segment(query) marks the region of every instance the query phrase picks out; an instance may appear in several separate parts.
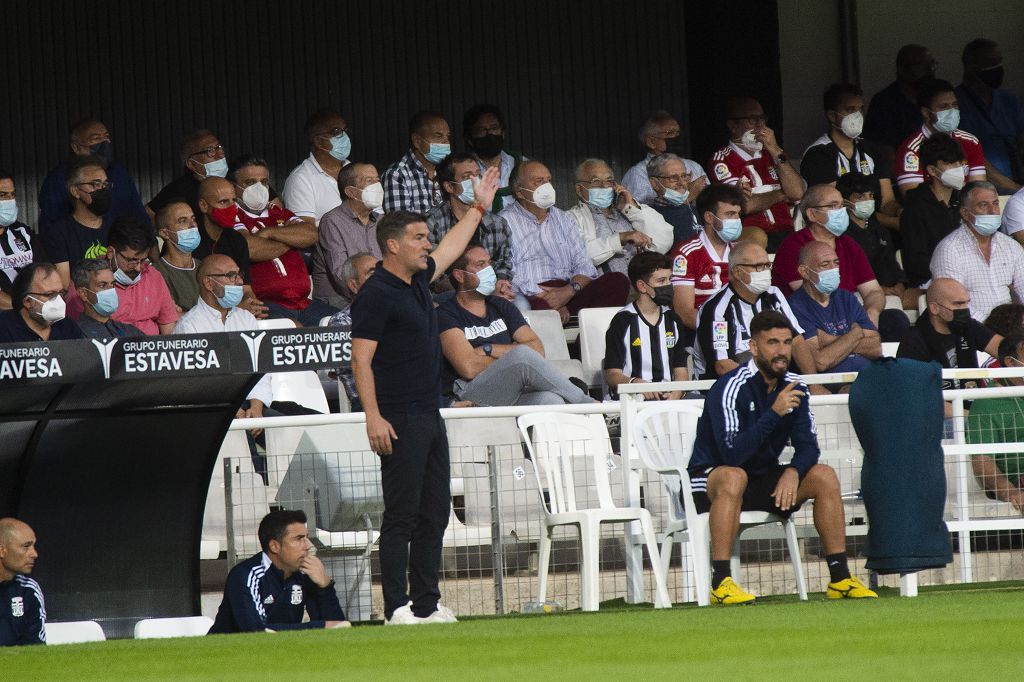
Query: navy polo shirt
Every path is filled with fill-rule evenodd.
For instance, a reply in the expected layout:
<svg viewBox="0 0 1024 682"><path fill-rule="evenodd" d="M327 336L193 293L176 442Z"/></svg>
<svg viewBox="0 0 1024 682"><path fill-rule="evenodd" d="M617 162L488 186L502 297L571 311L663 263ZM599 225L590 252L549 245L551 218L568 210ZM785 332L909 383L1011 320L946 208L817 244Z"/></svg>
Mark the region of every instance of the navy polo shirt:
<svg viewBox="0 0 1024 682"><path fill-rule="evenodd" d="M412 413L436 411L440 404L441 353L437 317L429 286L436 268L435 260L428 256L426 269L414 275L410 285L391 273L379 261L374 273L361 287L351 306L352 337L372 340L378 343L372 362L378 408L383 413Z"/></svg>
<svg viewBox="0 0 1024 682"><path fill-rule="evenodd" d="M42 341L41 337L33 330L28 327L18 310L0 311L0 343L37 342ZM50 341L86 338L78 326L71 319L65 318L51 325Z"/></svg>

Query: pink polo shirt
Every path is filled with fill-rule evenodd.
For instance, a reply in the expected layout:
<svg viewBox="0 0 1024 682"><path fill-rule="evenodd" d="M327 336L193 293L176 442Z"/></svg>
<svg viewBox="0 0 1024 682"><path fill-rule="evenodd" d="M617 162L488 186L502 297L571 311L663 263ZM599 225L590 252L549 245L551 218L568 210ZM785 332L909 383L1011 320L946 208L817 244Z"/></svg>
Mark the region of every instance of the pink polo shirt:
<svg viewBox="0 0 1024 682"><path fill-rule="evenodd" d="M118 321L134 325L146 335L158 335L160 332L158 324L175 324L179 316L168 288L161 274L151 265L141 271L139 282L126 288L120 284L115 284L119 299L119 307L111 317Z"/></svg>

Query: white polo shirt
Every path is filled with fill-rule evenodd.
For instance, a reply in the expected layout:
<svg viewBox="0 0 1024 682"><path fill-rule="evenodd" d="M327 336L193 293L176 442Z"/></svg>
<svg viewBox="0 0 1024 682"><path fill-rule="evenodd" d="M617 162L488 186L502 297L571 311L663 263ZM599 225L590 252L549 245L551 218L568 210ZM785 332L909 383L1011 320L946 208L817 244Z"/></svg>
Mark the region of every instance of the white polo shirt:
<svg viewBox="0 0 1024 682"><path fill-rule="evenodd" d="M341 204L341 198L337 180L322 169L311 153L308 158L291 171L284 186L283 194L286 208L299 217L313 217L317 225L324 214ZM347 161L342 164L347 165Z"/></svg>

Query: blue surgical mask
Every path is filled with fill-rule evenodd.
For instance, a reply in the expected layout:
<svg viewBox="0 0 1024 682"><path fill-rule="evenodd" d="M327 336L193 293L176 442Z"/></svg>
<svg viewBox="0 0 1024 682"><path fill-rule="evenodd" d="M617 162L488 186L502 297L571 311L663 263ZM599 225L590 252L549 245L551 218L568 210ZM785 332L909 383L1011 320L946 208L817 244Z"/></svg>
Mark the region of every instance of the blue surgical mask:
<svg viewBox="0 0 1024 682"><path fill-rule="evenodd" d="M345 131L337 136L330 138L331 146L329 153L332 157L340 161L344 161L348 159L351 152L351 140Z"/></svg>
<svg viewBox="0 0 1024 682"><path fill-rule="evenodd" d="M675 206L680 206L687 202L689 195L689 191L679 192L670 188L665 188L663 198L669 204Z"/></svg>
<svg viewBox="0 0 1024 682"><path fill-rule="evenodd" d="M114 273L115 281L123 286L128 287L137 283L141 277L141 271L133 278L127 275L121 268L117 268Z"/></svg>
<svg viewBox="0 0 1024 682"><path fill-rule="evenodd" d="M451 153L451 148L450 144L444 143L430 143L428 152L424 155L427 161L435 165L439 164L441 161Z"/></svg>
<svg viewBox="0 0 1024 682"><path fill-rule="evenodd" d="M475 273L479 280L479 284L475 291L485 296L492 294L496 288L497 278L496 274L492 266L487 267Z"/></svg>
<svg viewBox="0 0 1024 682"><path fill-rule="evenodd" d="M728 219L718 219L721 227L716 230L719 238L726 242L734 242L740 237L742 230L742 221L738 218L732 218Z"/></svg>
<svg viewBox="0 0 1024 682"><path fill-rule="evenodd" d="M841 236L847 229L849 225L849 216L845 207L828 210L828 218L824 226L830 233L837 237Z"/></svg>
<svg viewBox="0 0 1024 682"><path fill-rule="evenodd" d="M607 188L589 188L587 203L595 209L605 209L611 206L614 196L614 189L609 187Z"/></svg>
<svg viewBox="0 0 1024 682"><path fill-rule="evenodd" d="M821 293L825 295L829 295L839 288L840 280L840 272L838 268L833 268L818 272L818 282L814 284L815 288Z"/></svg>
<svg viewBox="0 0 1024 682"><path fill-rule="evenodd" d="M228 163L225 157L214 161L203 164L206 176L207 177L216 177L225 178L228 172Z"/></svg>
<svg viewBox="0 0 1024 682"><path fill-rule="evenodd" d="M475 193L473 185L473 179L469 178L460 182L461 192L458 196L459 201L467 205L472 205L475 200Z"/></svg>
<svg viewBox="0 0 1024 682"><path fill-rule="evenodd" d="M933 127L938 131L945 133L951 133L958 128L960 120L960 113L959 109L948 109L932 113L936 114L936 121Z"/></svg>
<svg viewBox="0 0 1024 682"><path fill-rule="evenodd" d="M118 310L119 302L119 298L116 289L112 287L111 288L96 292L92 292L96 297L96 302L91 305L98 315L108 317Z"/></svg>
<svg viewBox="0 0 1024 682"><path fill-rule="evenodd" d="M18 211L16 200L12 199L0 201L0 226L6 227L14 223L17 219Z"/></svg>
<svg viewBox="0 0 1024 682"><path fill-rule="evenodd" d="M242 285L228 284L230 285L223 285L224 291L223 295L217 298L218 304L223 308L230 309L236 307L242 300L244 293Z"/></svg>
<svg viewBox="0 0 1024 682"><path fill-rule="evenodd" d="M178 232L176 235L176 241L175 246L184 253L191 253L200 245L201 237L197 227L193 227Z"/></svg>
<svg viewBox="0 0 1024 682"><path fill-rule="evenodd" d="M976 232L982 236L990 236L1000 229L1001 221L1001 215L983 215L974 215L974 228Z"/></svg>

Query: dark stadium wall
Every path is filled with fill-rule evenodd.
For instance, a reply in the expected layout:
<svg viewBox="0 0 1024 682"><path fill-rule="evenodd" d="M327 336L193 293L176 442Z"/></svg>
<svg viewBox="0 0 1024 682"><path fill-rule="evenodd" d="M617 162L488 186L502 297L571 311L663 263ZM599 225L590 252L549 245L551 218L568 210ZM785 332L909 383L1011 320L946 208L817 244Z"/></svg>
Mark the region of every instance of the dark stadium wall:
<svg viewBox="0 0 1024 682"><path fill-rule="evenodd" d="M197 0L98 0L90 2L15 0L4 3L5 40L0 42L7 96L0 124L0 166L16 174L21 217L35 226L36 194L46 171L66 156L68 124L84 116L96 116L109 125L117 154L137 180L144 202L180 171L178 146L183 133L200 126L214 129L231 156L250 151L268 159L279 190L289 170L308 153L300 128L309 111L325 106L340 109L351 127L353 159L372 161L381 171L406 150L408 117L420 108L438 109L450 120L456 149L462 148L461 117L466 107L481 101L495 103L508 114L510 147L550 164L563 207L571 204L573 165L587 156L606 157L620 174L641 157L635 132L646 111L662 107L680 116L702 164L710 147L722 140L723 127L711 111L724 82L753 88L773 104L778 101L777 31L762 28L776 16L775 2L685 3L669 0L623 3L612 0L507 3L428 0L413 2L320 2L312 0L225 2ZM750 37L739 44L727 36L732 33Z"/></svg>

